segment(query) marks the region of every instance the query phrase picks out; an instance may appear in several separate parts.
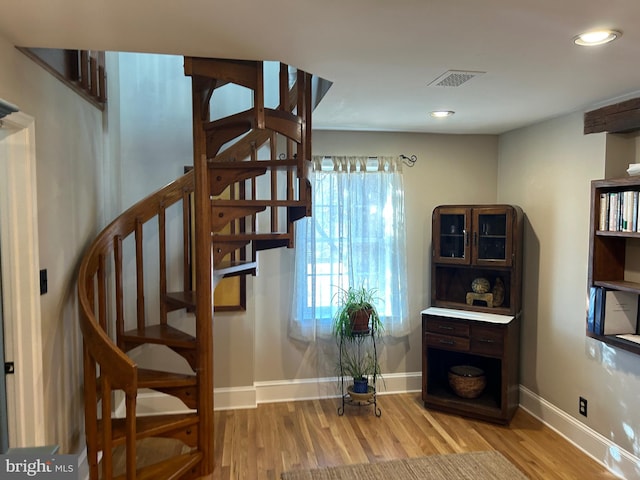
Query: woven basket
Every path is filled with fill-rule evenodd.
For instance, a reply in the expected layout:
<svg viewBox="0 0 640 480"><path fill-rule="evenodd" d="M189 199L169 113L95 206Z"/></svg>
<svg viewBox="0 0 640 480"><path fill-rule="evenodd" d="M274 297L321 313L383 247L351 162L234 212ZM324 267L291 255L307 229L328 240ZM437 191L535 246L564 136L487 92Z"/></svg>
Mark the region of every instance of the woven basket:
<svg viewBox="0 0 640 480"><path fill-rule="evenodd" d="M470 399L476 398L481 395L486 385L486 378L483 370L479 368L468 365L458 365L450 368L448 374L449 385L458 396Z"/></svg>

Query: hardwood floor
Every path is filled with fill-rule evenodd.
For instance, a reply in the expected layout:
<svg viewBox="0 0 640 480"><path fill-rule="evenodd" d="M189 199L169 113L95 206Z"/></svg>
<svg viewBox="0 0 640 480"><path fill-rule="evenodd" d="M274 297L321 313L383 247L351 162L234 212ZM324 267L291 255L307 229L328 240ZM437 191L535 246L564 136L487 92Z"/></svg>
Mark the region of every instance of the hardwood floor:
<svg viewBox="0 0 640 480"><path fill-rule="evenodd" d="M364 463L442 453L453 453L482 450L498 450L531 479L609 479L616 478L603 467L526 412L519 409L508 428L425 409L418 393L380 396L378 400L383 415L377 419L372 413L372 408L347 407L344 417L337 416L338 399L334 399L268 404L259 405L257 409L215 412L215 442L216 468L210 480L263 479L279 479L282 472L287 470L356 463Z"/></svg>
<svg viewBox="0 0 640 480"><path fill-rule="evenodd" d="M378 404L383 412L380 418L374 417L371 407L363 408L348 407L343 417L337 415L338 399L262 404L254 409L215 412L215 472L202 480L278 480L282 471L358 463L371 463L391 459L484 450L498 450L531 479L550 480L590 480L617 478L592 459L526 412L519 410L509 426L501 426L425 409L418 393L378 396ZM153 457L157 459L158 445L151 448ZM139 448L141 455L145 449Z"/></svg>

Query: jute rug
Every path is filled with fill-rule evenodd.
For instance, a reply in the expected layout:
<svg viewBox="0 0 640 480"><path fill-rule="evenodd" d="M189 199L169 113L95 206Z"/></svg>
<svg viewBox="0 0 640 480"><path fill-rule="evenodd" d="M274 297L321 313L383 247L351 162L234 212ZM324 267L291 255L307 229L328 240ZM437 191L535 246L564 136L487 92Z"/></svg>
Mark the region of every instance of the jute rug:
<svg viewBox="0 0 640 480"><path fill-rule="evenodd" d="M428 480L524 480L528 478L523 474L500 453L496 451L484 451L457 454L435 455L419 458L395 460L370 464L363 464L308 470L290 471L282 474L282 480Z"/></svg>

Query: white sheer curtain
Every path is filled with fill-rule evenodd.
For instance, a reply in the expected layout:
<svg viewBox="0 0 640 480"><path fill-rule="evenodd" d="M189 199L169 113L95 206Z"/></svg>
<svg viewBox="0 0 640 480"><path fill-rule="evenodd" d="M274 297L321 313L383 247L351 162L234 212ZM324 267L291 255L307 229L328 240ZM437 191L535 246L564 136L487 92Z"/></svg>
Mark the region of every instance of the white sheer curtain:
<svg viewBox="0 0 640 480"><path fill-rule="evenodd" d="M385 334L397 337L405 335L409 332L406 269L406 242L404 210L404 195L401 159L389 157L313 157L314 168L310 178L313 196L313 216L296 222L295 268L292 309L289 327L290 336L299 340L308 341L330 336L332 319L336 308L334 298L339 288L367 286L375 289L379 300L376 305L385 325Z"/></svg>

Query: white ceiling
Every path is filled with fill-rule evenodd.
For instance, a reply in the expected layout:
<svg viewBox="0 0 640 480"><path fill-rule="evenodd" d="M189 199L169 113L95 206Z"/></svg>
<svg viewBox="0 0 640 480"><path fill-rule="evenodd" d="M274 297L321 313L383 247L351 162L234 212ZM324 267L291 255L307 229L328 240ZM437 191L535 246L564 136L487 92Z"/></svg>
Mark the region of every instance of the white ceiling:
<svg viewBox="0 0 640 480"><path fill-rule="evenodd" d="M0 34L18 46L149 52L199 56L282 61L332 81L334 85L314 112L314 128L423 132L496 134L570 112L586 110L635 96L640 90L640 0L288 0L36 0L4 1L0 13ZM614 43L590 49L573 45L572 37L581 32L598 27L621 29L623 36ZM487 72L456 88L426 86L448 70ZM454 117L436 120L427 115L433 109L456 110Z"/></svg>

